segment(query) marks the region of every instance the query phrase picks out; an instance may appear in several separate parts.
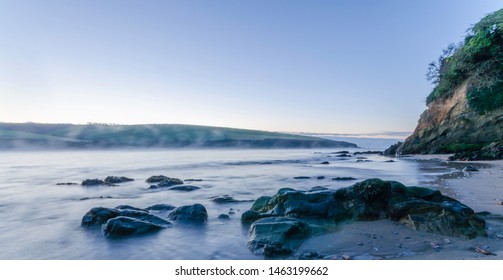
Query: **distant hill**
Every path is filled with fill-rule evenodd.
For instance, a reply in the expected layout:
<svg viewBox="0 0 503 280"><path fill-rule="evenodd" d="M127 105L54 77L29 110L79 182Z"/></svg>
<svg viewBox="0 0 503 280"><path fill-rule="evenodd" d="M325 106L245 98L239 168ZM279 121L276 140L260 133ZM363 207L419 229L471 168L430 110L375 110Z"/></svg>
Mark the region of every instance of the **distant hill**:
<svg viewBox="0 0 503 280"><path fill-rule="evenodd" d="M335 148L358 147L355 144L343 141L335 141L321 138L263 131L203 126L170 124L128 125L91 124L85 125L63 124L21 123L0 123L0 149L41 148L61 149L72 148L175 148L183 147L214 148L236 147L243 148Z"/></svg>

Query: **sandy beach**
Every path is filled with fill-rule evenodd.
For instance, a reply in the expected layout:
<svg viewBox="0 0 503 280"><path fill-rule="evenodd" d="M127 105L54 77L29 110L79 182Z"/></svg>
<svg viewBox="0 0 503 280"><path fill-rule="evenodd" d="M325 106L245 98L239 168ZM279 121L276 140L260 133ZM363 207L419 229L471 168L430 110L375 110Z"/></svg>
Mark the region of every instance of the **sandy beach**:
<svg viewBox="0 0 503 280"><path fill-rule="evenodd" d="M415 231L395 222L387 220L382 220L366 222L357 222L338 226L334 232L312 238L304 242L298 252L308 255L315 251L327 259L405 259L460 260L469 259L478 260L503 259L503 207L501 203L503 199L503 160L499 161L461 162L452 162L448 164L472 165L480 171L468 172L459 172L438 178L430 187L434 187L453 197L472 208L476 212L483 212L482 218L486 220L487 237L479 237L469 240L422 232ZM444 155L433 156L418 156L417 159L426 160L444 160L448 157Z"/></svg>

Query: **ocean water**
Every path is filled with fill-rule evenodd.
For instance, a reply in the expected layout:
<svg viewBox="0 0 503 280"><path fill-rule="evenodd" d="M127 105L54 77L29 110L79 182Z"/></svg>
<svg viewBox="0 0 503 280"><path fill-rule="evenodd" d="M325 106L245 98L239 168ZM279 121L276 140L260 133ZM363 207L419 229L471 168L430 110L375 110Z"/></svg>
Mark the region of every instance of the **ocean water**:
<svg viewBox="0 0 503 280"><path fill-rule="evenodd" d="M0 259L263 259L247 250L248 232L240 223L240 215L251 206L253 200L263 195L274 195L278 189L286 187L304 190L317 186L322 186L334 189L351 185L357 181L332 181L332 177L349 176L362 180L376 177L389 180L396 180L408 185L428 185L435 187L434 182L438 175L453 172L453 168L436 161L423 162L409 159L398 159L394 162L386 162L389 158L377 155L360 155L347 158L337 158L336 149L282 150L240 150L234 149L200 150L141 150L20 152L0 152L0 161ZM160 203L182 206L201 202L207 209L209 217L206 226L177 225L152 234L116 239L105 238L99 228L84 228L79 225L83 215L93 207L115 207L119 205L128 205L143 208ZM145 180L152 175L162 175L184 179L201 179L202 181L185 183L202 188L191 192L165 190L149 190ZM79 184L85 179L103 178L110 175L132 177L135 181L113 186L85 187ZM228 194L241 202L218 204L208 198ZM218 215L233 212L229 221L217 220ZM57 185L56 183L74 182L80 185ZM357 162L357 157L366 157L369 162ZM308 176L312 179L297 180L296 176ZM329 161L328 166L320 163L324 161ZM351 148L350 152L361 151Z"/></svg>

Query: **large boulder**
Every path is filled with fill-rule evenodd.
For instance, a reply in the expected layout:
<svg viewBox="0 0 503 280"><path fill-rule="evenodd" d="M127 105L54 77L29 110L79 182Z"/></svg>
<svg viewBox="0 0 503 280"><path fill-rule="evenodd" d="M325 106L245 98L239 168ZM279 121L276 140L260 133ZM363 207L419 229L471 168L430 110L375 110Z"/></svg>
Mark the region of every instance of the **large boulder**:
<svg viewBox="0 0 503 280"><path fill-rule="evenodd" d="M311 230L308 224L300 220L292 218L275 217L273 218L263 218L253 223L250 228L248 246L250 250L256 254L263 254L266 256L287 255L292 253L294 249L300 245L304 239L310 236Z"/></svg>
<svg viewBox="0 0 503 280"><path fill-rule="evenodd" d="M175 209L169 214L168 218L175 221L180 222L199 224L205 224L208 217L206 209L203 205L199 204L193 204L195 205L183 206L179 207Z"/></svg>
<svg viewBox="0 0 503 280"><path fill-rule="evenodd" d="M274 220L274 218L294 218L315 226L323 225L326 229L341 222L352 221L365 221L385 218L397 221L415 230L471 239L480 236L485 236L485 222L476 215L472 209L456 200L443 195L437 190L420 187L407 187L397 181L385 181L378 179L369 179L357 183L349 187L336 190L321 189L323 190L300 191L291 189L281 189L272 197L259 197L249 210L244 212L241 218L242 222L247 224L264 220L269 224L277 222L284 225L284 220ZM261 241L260 235L266 231L257 231L252 223L250 233L256 239ZM258 251L252 245L252 251Z"/></svg>

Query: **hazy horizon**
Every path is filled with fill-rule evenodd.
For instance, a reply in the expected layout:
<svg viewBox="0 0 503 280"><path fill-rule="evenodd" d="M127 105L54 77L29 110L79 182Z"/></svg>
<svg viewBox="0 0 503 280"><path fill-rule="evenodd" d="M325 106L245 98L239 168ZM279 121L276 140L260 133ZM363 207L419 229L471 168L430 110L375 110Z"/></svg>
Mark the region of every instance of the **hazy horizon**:
<svg viewBox="0 0 503 280"><path fill-rule="evenodd" d="M432 88L424 78L428 63L436 59L450 42L460 42L469 27L487 14L501 8L501 1L353 1L349 2L335 1L148 1L27 1L0 1L0 35L3 39L0 52L0 122L26 122L49 123L186 124L297 133L377 136L404 134L414 130L420 114L425 108L424 100Z"/></svg>

